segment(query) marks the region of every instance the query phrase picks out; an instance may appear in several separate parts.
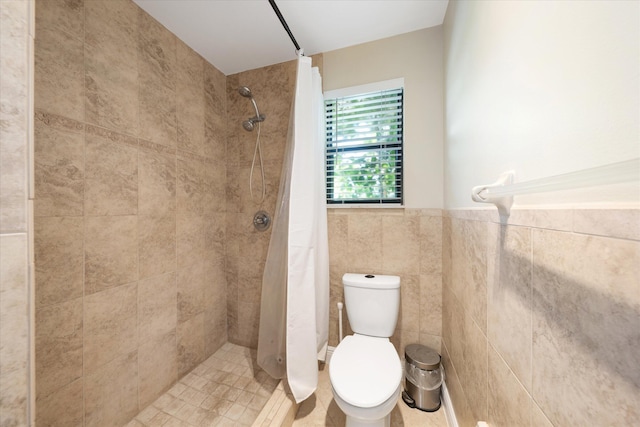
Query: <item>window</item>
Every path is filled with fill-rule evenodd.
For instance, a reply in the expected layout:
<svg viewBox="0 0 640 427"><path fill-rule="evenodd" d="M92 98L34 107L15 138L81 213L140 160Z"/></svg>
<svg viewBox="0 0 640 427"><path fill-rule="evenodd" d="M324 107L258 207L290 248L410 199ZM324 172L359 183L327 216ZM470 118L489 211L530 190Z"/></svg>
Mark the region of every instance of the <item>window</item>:
<svg viewBox="0 0 640 427"><path fill-rule="evenodd" d="M325 93L326 145L326 191L327 203L334 204L374 203L379 204L402 204L403 196L402 184L403 172L403 80L393 80L373 85ZM375 90L375 85L383 88Z"/></svg>

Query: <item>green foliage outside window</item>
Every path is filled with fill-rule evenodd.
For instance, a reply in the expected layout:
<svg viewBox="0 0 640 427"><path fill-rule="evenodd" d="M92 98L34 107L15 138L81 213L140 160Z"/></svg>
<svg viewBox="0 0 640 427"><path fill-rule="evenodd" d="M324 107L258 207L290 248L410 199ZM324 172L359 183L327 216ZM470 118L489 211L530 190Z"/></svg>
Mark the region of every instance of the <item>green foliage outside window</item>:
<svg viewBox="0 0 640 427"><path fill-rule="evenodd" d="M387 91L344 98L327 100L325 107L327 123L327 197L330 203L343 202L401 202L402 198L402 89L392 91Z"/></svg>

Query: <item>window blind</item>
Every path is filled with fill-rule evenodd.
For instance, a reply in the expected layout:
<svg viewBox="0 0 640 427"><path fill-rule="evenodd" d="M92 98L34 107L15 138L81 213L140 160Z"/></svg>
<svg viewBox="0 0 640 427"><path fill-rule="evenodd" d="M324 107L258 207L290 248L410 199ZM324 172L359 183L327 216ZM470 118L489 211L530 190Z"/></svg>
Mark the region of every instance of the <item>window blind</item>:
<svg viewBox="0 0 640 427"><path fill-rule="evenodd" d="M326 194L328 203L387 203L402 204L403 120L403 89L399 88L345 97L325 99L326 147Z"/></svg>

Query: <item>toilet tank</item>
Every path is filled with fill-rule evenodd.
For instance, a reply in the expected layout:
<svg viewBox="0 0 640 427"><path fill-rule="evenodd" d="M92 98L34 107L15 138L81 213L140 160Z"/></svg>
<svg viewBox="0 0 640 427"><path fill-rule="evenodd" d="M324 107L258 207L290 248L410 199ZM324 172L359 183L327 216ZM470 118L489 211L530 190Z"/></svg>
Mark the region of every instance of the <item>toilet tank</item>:
<svg viewBox="0 0 640 427"><path fill-rule="evenodd" d="M355 333L377 337L390 337L394 332L398 318L400 299L400 280L399 276L379 275L371 275L347 273L343 277L345 303L347 314L351 328Z"/></svg>

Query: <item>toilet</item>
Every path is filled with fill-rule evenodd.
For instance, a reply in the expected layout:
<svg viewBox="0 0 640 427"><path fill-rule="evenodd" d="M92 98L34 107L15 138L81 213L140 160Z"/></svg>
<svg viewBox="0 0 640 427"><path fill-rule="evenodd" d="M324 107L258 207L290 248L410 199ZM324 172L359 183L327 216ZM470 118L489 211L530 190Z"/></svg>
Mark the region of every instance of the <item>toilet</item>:
<svg viewBox="0 0 640 427"><path fill-rule="evenodd" d="M346 416L346 427L390 427L390 415L397 402L401 392L402 366L397 352L389 340L395 329L399 310L400 296L400 278L396 276L346 273L343 277L345 303L350 324L354 334L343 339L333 352L329 365L329 373L334 399Z"/></svg>

